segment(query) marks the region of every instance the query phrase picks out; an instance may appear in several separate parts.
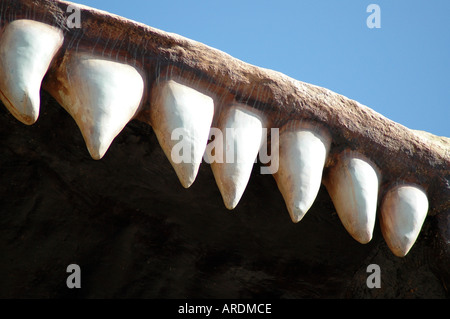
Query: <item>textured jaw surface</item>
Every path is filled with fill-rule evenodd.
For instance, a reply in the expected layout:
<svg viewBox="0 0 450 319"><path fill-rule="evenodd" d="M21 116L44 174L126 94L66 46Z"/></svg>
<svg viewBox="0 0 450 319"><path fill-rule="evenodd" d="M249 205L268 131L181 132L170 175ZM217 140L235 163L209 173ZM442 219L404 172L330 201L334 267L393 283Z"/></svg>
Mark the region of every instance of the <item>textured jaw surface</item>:
<svg viewBox="0 0 450 319"><path fill-rule="evenodd" d="M130 247L137 243L145 228L131 219L151 221L162 212L167 211L151 232L170 233L166 243L150 238L159 244L180 246L181 254L189 252L196 260L186 264L201 266L205 252L224 244L221 235L200 228L216 227L230 240L240 243L255 240L241 247L227 243L225 256L236 250L240 265L225 278L244 278L246 270L263 282L266 275L271 283L282 273L247 264L242 257L261 265L266 259L254 251L260 245L284 267L291 262L308 264L308 258L298 260L287 247L274 242L302 243L316 240L312 236L322 237L319 244L306 244L302 252L311 255L309 262L322 264L326 260L325 243L343 253L347 244L358 251L358 261L376 260L379 254L369 256L372 247L380 247L382 237L396 256L405 256L411 249L428 214L437 225L424 226L426 234L436 232L436 267L445 282L449 274L441 265L448 257L448 197L449 155L447 142L435 142L385 119L363 106L327 90L293 80L277 73L248 66L219 52L188 40L86 8L82 9L84 25L80 30L56 30L63 20L51 21L42 12L64 10L66 3L41 1L43 5L34 7L29 1L17 1L9 10L17 10L17 20L3 23L2 27L6 30L20 22L30 34L44 28L55 45L38 74L47 74L43 88L75 119L93 159L101 159L110 147L113 155L106 156L104 167L95 174L84 155L72 147L66 151L81 158L79 169L73 159L66 163L80 175L66 172L64 155L50 155L51 145L44 147L33 144L40 152L32 153L7 146L6 140L15 145L22 140L19 136L8 137L5 129L5 168L21 155L36 159L31 167L46 167L61 178L50 179L50 189L61 186L66 191L49 197L53 206L75 195L87 204L67 204L74 212L95 205L100 209L86 209L95 214L104 207L119 207L117 219L126 219L130 226L120 240ZM262 129L278 129L279 137L270 143L275 182L256 172L260 165L253 165L267 138ZM335 239L336 215L325 215L335 210L321 183L323 178L341 222L353 238L362 243L376 242L364 253L340 235ZM287 209L294 223L306 218L306 235L298 238L291 230L275 217L268 217L269 212L276 214ZM205 175L202 163L205 151L214 157L228 153L231 147L235 150L230 162L211 162L212 171ZM1 65L18 69L7 49L11 41L0 38ZM48 209L50 204L39 206L45 192L26 198L35 213ZM162 153L171 165L183 187L192 188L182 195L174 184L171 168L164 164ZM218 203L223 201L227 209L235 209L240 217L220 217ZM223 144L208 140L214 128L222 132ZM9 99L5 103L13 114L22 109L19 102ZM348 259L334 256L338 268L348 265L353 257L350 253ZM354 288L343 286L343 280L334 278L333 282L346 292ZM3 98L13 91L10 84L1 88ZM381 236L375 225L377 210L381 218ZM56 123L63 120L63 113L51 111ZM150 126L153 130L147 151L144 144ZM180 244L177 239L178 226L187 228L179 234L186 244ZM29 11L36 11L33 16L42 22L34 22L26 16ZM59 50L59 33L64 31L64 43ZM76 181L85 172L94 177L85 177L80 185ZM92 184L100 181L109 187L98 189ZM183 259L165 255L172 262L183 263ZM334 270L328 269L322 275L338 276ZM45 93L46 105L57 104ZM202 249L202 238L213 242ZM259 186L251 186L250 178L256 178ZM214 179L218 186L216 192L211 191ZM156 151L155 140L160 144L162 151ZM215 263L206 259L206 269ZM213 153L208 148L213 142L216 146ZM282 194L272 195L277 186ZM165 267L152 265L156 272ZM14 205L4 203L8 209L14 210ZM296 290L285 287L284 294ZM103 33L117 39L102 38ZM264 239L274 231L273 239ZM31 77L33 86L40 82ZM137 210L146 211L143 215L136 214ZM115 205L102 204L102 199ZM76 187L66 187L75 181ZM21 233L12 230L13 237ZM111 142L118 138L118 146ZM200 177L199 187L194 183ZM22 119L30 113L23 112Z"/></svg>

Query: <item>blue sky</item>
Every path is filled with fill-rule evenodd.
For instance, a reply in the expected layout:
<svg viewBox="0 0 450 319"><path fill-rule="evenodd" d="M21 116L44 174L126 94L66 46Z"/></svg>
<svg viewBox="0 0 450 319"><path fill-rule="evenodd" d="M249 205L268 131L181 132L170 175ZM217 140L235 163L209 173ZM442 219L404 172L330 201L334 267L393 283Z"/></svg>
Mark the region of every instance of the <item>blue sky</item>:
<svg viewBox="0 0 450 319"><path fill-rule="evenodd" d="M225 1L109 0L75 0L75 2L114 13L165 31L173 32L216 48L246 62L281 72L298 80L325 87L362 103L394 121L413 129L424 130L437 135L450 137L450 0L374 0L370 1L356 0L229 0ZM379 5L381 12L381 28L368 29L366 21L371 13L365 11L371 3Z"/></svg>

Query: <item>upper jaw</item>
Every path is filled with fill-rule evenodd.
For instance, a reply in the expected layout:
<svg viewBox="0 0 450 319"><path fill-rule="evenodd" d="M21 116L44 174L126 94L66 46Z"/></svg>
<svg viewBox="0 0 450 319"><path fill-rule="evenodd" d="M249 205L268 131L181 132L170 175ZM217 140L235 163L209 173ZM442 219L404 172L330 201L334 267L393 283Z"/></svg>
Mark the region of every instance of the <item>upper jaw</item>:
<svg viewBox="0 0 450 319"><path fill-rule="evenodd" d="M13 66L16 77L1 83L2 100L17 118L27 124L36 122L39 112L39 102L35 97L41 84L74 118L81 130L92 158L101 159L115 138L130 120L137 119L151 125L183 186L189 187L194 181L209 138L210 128L216 126L223 131L227 128L250 127L248 135L264 128L279 129L280 136L272 145L279 150L279 157L272 158L280 169L273 173L293 222L300 221L312 205L323 180L347 229L355 239L363 243L370 241L377 208L382 216L385 238L395 254L401 256L407 254L419 231L426 214L438 214L450 209L448 180L444 177L450 174L449 144L433 141L383 117L365 106L328 90L291 79L281 74L248 65L221 52L195 42L84 7L80 8L83 18L82 29L59 28L64 22L64 15L45 15L46 9L64 13L68 3L56 1L52 6L32 7L34 22L20 8L30 6L28 1L17 1L16 6L24 16L4 24L0 47L3 74ZM227 207L231 209L237 205L248 181L252 165L217 165L212 163L215 176ZM173 132L180 127L194 154L186 163L173 160ZM244 143L259 146L244 156L254 163L263 142L260 133L254 133L255 139L233 138L233 134L223 136L239 150L249 149ZM23 33L28 36L29 61L41 68L12 63L16 59L8 53L24 46L16 39L24 39ZM31 96L30 90L34 92L33 98L23 106L23 98L11 92L24 92L22 96ZM23 86L19 74L31 73L29 85ZM396 227L406 219L415 221L408 229ZM32 56L38 50L45 59Z"/></svg>

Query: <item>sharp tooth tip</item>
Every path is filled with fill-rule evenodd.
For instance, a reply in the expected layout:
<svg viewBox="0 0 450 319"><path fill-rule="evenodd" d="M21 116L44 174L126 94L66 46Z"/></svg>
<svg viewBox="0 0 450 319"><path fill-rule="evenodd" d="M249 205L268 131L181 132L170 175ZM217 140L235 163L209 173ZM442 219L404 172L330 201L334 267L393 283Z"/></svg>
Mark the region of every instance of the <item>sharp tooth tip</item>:
<svg viewBox="0 0 450 319"><path fill-rule="evenodd" d="M100 152L88 149L90 150L88 150L89 152L91 157L95 160L101 160L103 157L105 153L104 152Z"/></svg>
<svg viewBox="0 0 450 319"><path fill-rule="evenodd" d="M179 178L180 184L181 184L183 188L187 189L191 187L190 186L194 183L193 182L187 181L182 178Z"/></svg>
<svg viewBox="0 0 450 319"><path fill-rule="evenodd" d="M228 210L233 210L237 207L239 200L237 198L233 197L234 198L224 198L224 202L225 206Z"/></svg>
<svg viewBox="0 0 450 319"><path fill-rule="evenodd" d="M237 205L233 204L232 205L225 203L225 207L229 210L232 211L230 210L234 210Z"/></svg>
<svg viewBox="0 0 450 319"><path fill-rule="evenodd" d="M389 248L394 255L398 257L402 257L406 256L411 249L415 243L418 236L418 232L416 235L412 234L406 234L402 236L398 234L393 235L388 233L382 229L386 242Z"/></svg>
<svg viewBox="0 0 450 319"><path fill-rule="evenodd" d="M106 147L101 143L96 143L90 140L89 139L86 143L88 150L91 156L94 160L99 160L103 158L106 153L108 149L110 144L108 144L108 147Z"/></svg>
<svg viewBox="0 0 450 319"><path fill-rule="evenodd" d="M199 165L195 165L182 163L177 163L171 162L173 168L182 186L187 189L187 188L191 187L195 180L198 173L199 167Z"/></svg>
<svg viewBox="0 0 450 319"><path fill-rule="evenodd" d="M296 224L300 222L302 218L303 217L299 217L291 216L291 219L294 224Z"/></svg>
<svg viewBox="0 0 450 319"><path fill-rule="evenodd" d="M362 244L366 244L370 242L372 240L373 236L373 230L374 226L372 223L366 224L360 224L352 225L347 223L343 225L347 230L350 235L357 241Z"/></svg>
<svg viewBox="0 0 450 319"><path fill-rule="evenodd" d="M405 257L409 252L411 248L411 247L404 246L404 247L388 245L389 248L394 255L398 257Z"/></svg>
<svg viewBox="0 0 450 319"><path fill-rule="evenodd" d="M219 178L219 182L217 182L218 187L222 197L224 204L227 209L232 210L237 206L242 196L243 192L243 190L238 190L236 189L236 185L232 184L224 183Z"/></svg>
<svg viewBox="0 0 450 319"><path fill-rule="evenodd" d="M96 160L101 160L103 157L103 155L97 154L91 154L93 153L90 154L93 159Z"/></svg>
<svg viewBox="0 0 450 319"><path fill-rule="evenodd" d="M180 182L183 187L183 188L187 189L191 187L193 184L195 180L195 179L188 178L182 177L179 176L179 178Z"/></svg>
<svg viewBox="0 0 450 319"><path fill-rule="evenodd" d="M289 211L291 219L293 223L298 223L302 220L305 215L307 211L298 207L294 207Z"/></svg>
<svg viewBox="0 0 450 319"><path fill-rule="evenodd" d="M182 183L181 183L183 187L183 188L187 189L191 187L193 183L186 184Z"/></svg>
<svg viewBox="0 0 450 319"><path fill-rule="evenodd" d="M372 239L372 233L366 233L362 234L358 234L352 237L356 240L361 244L368 244Z"/></svg>
<svg viewBox="0 0 450 319"><path fill-rule="evenodd" d="M389 248L394 255L398 257L402 257L406 256L414 244L416 240L416 238L404 238L403 240L399 238L392 238L392 235L387 234L384 230L383 235Z"/></svg>
<svg viewBox="0 0 450 319"><path fill-rule="evenodd" d="M31 100L28 100L25 106L21 107L25 111L19 111L14 105L21 105L18 103L14 103L11 105L8 100L7 103L4 103L7 108L10 112L17 120L26 125L32 125L36 123L39 117L39 103L34 103L33 104Z"/></svg>
<svg viewBox="0 0 450 319"><path fill-rule="evenodd" d="M32 116L34 117L26 116L21 116L19 119L19 121L26 125L32 125L36 123L38 119L38 116Z"/></svg>
<svg viewBox="0 0 450 319"><path fill-rule="evenodd" d="M394 255L401 258L406 256L407 255L409 251L404 251L406 252L402 251L397 251L399 252L394 252Z"/></svg>

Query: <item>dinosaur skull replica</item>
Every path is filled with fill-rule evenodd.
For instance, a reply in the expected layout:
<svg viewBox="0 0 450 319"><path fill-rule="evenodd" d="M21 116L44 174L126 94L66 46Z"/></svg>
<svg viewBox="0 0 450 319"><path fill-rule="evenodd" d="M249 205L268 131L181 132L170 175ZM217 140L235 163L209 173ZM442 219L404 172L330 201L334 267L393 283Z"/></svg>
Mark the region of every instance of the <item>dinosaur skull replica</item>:
<svg viewBox="0 0 450 319"><path fill-rule="evenodd" d="M437 270L448 285L450 186L450 143L447 139L413 131L387 119L364 105L328 90L292 79L280 73L249 65L205 45L103 12L63 1L35 0L1 0L0 73L0 98L4 105L15 118L27 125L39 124L39 113L46 112L45 107L58 104L73 118L86 144L88 152L95 161L79 165L99 168L107 152L129 127L139 129L144 137L147 126L151 128L167 159L184 189L178 189L170 177L154 177L160 175L170 176L170 170L150 174L160 184L167 183L177 193L195 193L195 182L208 162L225 208L232 210L244 206L242 214L250 203L245 199L247 188L251 187L251 178L264 178L272 193L278 188L281 196L259 194L261 207L270 209L271 201L284 201L284 208L294 223L302 224L313 213L316 198L326 196L326 189L342 224L353 239L360 243L370 245L374 237L381 237L395 256L404 257L412 250L427 217L434 218ZM66 28L65 14L68 4L79 9L83 17L81 28ZM183 203L212 215L215 210L205 198L193 197ZM155 200L146 210L159 212L162 204ZM4 112L2 120L10 127L15 127ZM4 141L0 154L10 154ZM53 116L64 117L66 113L50 111ZM132 176L138 186L144 182L137 176ZM131 193L134 187L132 182L125 188ZM139 162L136 169L149 170ZM113 175L122 176L122 172L108 171ZM126 152L126 145L123 151L112 150L113 154ZM69 165L76 171L76 160ZM137 158L143 154L137 153L128 155ZM50 155L42 153L42 161ZM381 230L377 234L377 219ZM269 182L266 175L274 175Z"/></svg>

